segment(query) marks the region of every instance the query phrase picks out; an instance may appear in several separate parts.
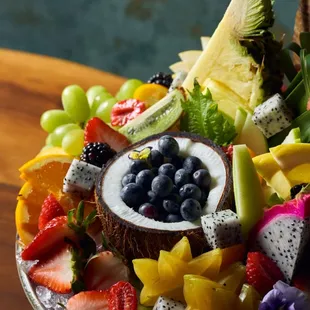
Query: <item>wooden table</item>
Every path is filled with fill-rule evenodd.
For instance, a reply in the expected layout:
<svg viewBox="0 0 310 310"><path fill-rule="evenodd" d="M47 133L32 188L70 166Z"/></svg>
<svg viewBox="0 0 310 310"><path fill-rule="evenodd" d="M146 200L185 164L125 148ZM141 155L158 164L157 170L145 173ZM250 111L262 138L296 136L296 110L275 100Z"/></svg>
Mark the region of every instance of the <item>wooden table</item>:
<svg viewBox="0 0 310 310"><path fill-rule="evenodd" d="M34 157L42 147L47 134L40 128L39 121L40 115L46 110L54 108L62 108L60 99L62 90L66 85L77 84L86 89L93 85L104 85L111 93L115 93L124 80L123 78L74 63L49 57L3 49L0 49L0 135L1 139L0 146L0 206L1 210L0 225L0 309L31 309L20 285L15 263L15 225L14 214L16 203L16 197L21 184L19 177L18 168L25 162Z"/></svg>

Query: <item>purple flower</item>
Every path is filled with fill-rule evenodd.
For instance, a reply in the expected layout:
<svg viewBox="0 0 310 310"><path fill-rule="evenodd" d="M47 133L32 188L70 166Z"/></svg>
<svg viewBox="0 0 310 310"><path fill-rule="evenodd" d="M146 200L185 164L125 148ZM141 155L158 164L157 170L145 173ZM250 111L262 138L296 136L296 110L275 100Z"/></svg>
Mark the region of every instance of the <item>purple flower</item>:
<svg viewBox="0 0 310 310"><path fill-rule="evenodd" d="M310 301L306 295L300 290L295 287L292 287L281 281L278 281L273 287L273 289L265 295L261 304L260 305L259 310L278 310L282 309L285 310L310 310Z"/></svg>

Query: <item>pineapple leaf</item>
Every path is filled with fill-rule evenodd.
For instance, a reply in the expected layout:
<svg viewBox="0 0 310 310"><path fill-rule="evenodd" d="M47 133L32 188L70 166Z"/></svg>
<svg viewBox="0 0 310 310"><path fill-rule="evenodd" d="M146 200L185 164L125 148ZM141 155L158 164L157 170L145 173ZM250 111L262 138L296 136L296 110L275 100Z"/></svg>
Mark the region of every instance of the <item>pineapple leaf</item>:
<svg viewBox="0 0 310 310"><path fill-rule="evenodd" d="M253 37L262 35L268 28L272 27L273 23L274 23L273 0L232 0L230 5L227 11L229 14L229 20L234 22L231 28L235 30L241 38Z"/></svg>
<svg viewBox="0 0 310 310"><path fill-rule="evenodd" d="M285 48L293 52L298 56L300 55L301 48L296 42L292 42Z"/></svg>
<svg viewBox="0 0 310 310"><path fill-rule="evenodd" d="M290 50L286 49L284 49L281 51L280 58L280 63L282 67L285 74L290 82L293 81L297 74L297 71L295 67L290 54Z"/></svg>
<svg viewBox="0 0 310 310"><path fill-rule="evenodd" d="M300 55L300 59L302 71L302 74L306 91L308 100L310 97L310 55L307 55L307 53L306 49L302 49Z"/></svg>
<svg viewBox="0 0 310 310"><path fill-rule="evenodd" d="M219 145L228 145L233 140L236 135L235 126L218 110L218 106L212 99L212 95L208 88L206 94L201 93L201 87L195 79L193 91L189 93L189 97L187 100L182 102L182 107L185 113L181 121L181 130L201 135L212 140Z"/></svg>
<svg viewBox="0 0 310 310"><path fill-rule="evenodd" d="M300 32L300 37L301 47L302 49L306 49L306 54L309 54L310 52L310 33L308 32L302 32L301 34Z"/></svg>

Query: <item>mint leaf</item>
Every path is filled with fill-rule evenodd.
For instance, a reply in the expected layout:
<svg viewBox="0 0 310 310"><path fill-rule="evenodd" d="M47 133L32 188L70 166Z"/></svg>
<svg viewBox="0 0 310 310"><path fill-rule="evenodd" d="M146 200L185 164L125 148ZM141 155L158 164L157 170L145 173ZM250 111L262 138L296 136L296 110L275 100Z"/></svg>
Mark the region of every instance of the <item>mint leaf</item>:
<svg viewBox="0 0 310 310"><path fill-rule="evenodd" d="M201 87L195 79L193 91L189 93L188 99L182 102L182 107L185 113L181 120L181 130L200 135L204 137L208 138L218 145L225 146L232 142L232 141L236 135L235 126L226 118L224 114L218 111L218 105L213 101L211 93L209 89L207 91L205 95L201 91Z"/></svg>

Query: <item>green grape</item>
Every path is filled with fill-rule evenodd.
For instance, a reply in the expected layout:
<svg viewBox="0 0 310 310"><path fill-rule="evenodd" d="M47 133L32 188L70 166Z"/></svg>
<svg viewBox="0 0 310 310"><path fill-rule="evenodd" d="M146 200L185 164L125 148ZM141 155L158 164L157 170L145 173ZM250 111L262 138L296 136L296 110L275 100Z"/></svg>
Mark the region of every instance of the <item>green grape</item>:
<svg viewBox="0 0 310 310"><path fill-rule="evenodd" d="M40 153L51 148L53 148L53 146L51 145L44 145L46 146L42 147L39 153Z"/></svg>
<svg viewBox="0 0 310 310"><path fill-rule="evenodd" d="M95 115L96 116L98 117L106 123L110 123L111 119L111 112L113 107L117 102L118 101L114 98L111 98L101 103L96 112Z"/></svg>
<svg viewBox="0 0 310 310"><path fill-rule="evenodd" d="M137 88L143 84L143 82L137 79L129 79L121 86L117 94L116 95L116 99L119 101L128 99L133 98L134 93Z"/></svg>
<svg viewBox="0 0 310 310"><path fill-rule="evenodd" d="M65 124L72 123L72 119L69 116L65 111L61 110L53 109L55 110L50 110L46 111L41 115L40 122L42 129L50 133L51 133L59 126Z"/></svg>
<svg viewBox="0 0 310 310"><path fill-rule="evenodd" d="M76 156L81 155L84 144L84 130L80 129L76 129L68 132L63 138L62 143L62 147L65 152L71 155Z"/></svg>
<svg viewBox="0 0 310 310"><path fill-rule="evenodd" d="M87 98L85 93L83 89L80 87L76 85L70 85L65 88L62 93L62 102L64 109L68 114L75 122L80 123L84 122L89 116L90 112L90 110Z"/></svg>
<svg viewBox="0 0 310 310"><path fill-rule="evenodd" d="M82 129L76 124L65 124L67 125L63 125L56 128L51 137L52 145L61 147L63 138L69 131L77 129Z"/></svg>
<svg viewBox="0 0 310 310"><path fill-rule="evenodd" d="M86 94L90 108L91 108L93 102L96 96L103 92L107 92L106 88L102 86L98 85L90 87L87 91Z"/></svg>
<svg viewBox="0 0 310 310"><path fill-rule="evenodd" d="M53 137L53 133L49 134L48 134L47 138L46 136L45 145L48 146L52 146L53 144L52 145Z"/></svg>
<svg viewBox="0 0 310 310"><path fill-rule="evenodd" d="M107 100L114 97L109 93L107 92L103 92L96 96L94 100L91 108L91 112L90 113L91 117L95 115L96 111L101 103L102 103Z"/></svg>

